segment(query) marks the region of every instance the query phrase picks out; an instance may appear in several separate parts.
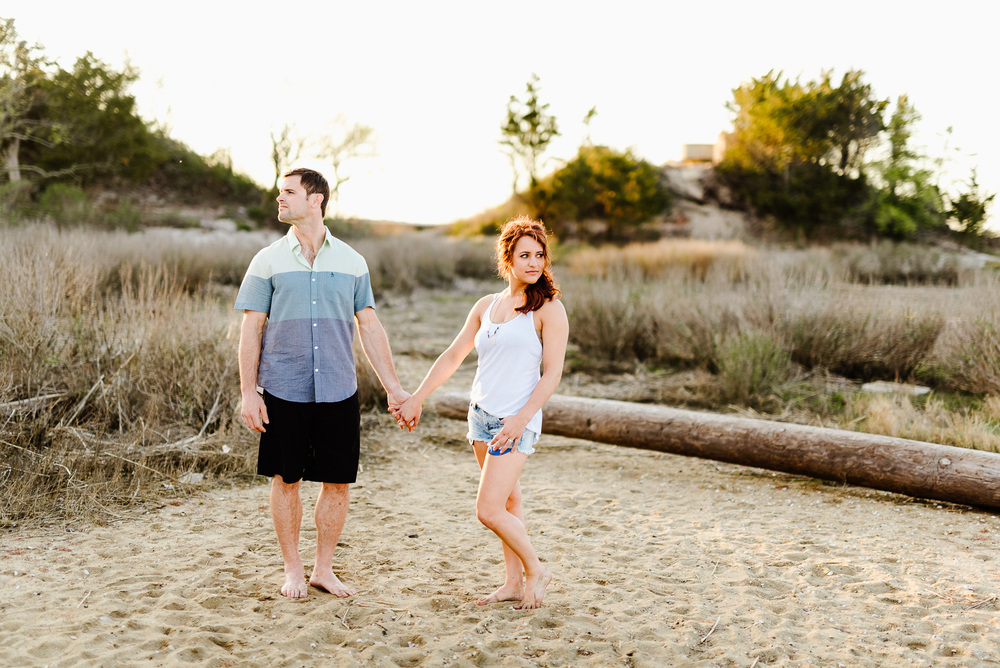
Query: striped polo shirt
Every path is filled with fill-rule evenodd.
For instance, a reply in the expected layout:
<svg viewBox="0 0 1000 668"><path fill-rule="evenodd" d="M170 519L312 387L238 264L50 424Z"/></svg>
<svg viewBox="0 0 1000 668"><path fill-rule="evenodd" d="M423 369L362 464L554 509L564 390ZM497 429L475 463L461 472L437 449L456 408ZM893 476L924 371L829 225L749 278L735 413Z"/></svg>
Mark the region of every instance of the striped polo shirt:
<svg viewBox="0 0 1000 668"><path fill-rule="evenodd" d="M251 262L238 292L235 309L259 311L268 314L263 337L257 384L278 398L296 402L336 402L349 398L358 389L352 344L355 324L354 314L375 305L367 265L363 257L344 242L332 236L329 229L311 267L306 260L293 227L285 236L259 251Z"/></svg>

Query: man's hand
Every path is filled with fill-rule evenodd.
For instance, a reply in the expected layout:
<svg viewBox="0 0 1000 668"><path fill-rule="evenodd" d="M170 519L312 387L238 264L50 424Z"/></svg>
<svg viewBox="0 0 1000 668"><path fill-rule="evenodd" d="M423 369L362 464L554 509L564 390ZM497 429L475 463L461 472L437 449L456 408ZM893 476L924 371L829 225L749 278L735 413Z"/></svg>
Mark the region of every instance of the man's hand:
<svg viewBox="0 0 1000 668"><path fill-rule="evenodd" d="M388 401L388 410L397 421L401 429L406 428L411 432L416 426L416 421L410 424L402 419L399 412L402 405L408 402L411 398L410 394L400 389L400 390L391 393L387 393Z"/></svg>
<svg viewBox="0 0 1000 668"><path fill-rule="evenodd" d="M418 425L422 410L422 402L417 401L415 398L411 397L396 409L391 411L399 424L401 428L406 428L412 432Z"/></svg>
<svg viewBox="0 0 1000 668"><path fill-rule="evenodd" d="M241 417L245 425L252 430L261 433L266 432L264 425L269 423L269 420L265 403L262 396L255 391L242 393Z"/></svg>

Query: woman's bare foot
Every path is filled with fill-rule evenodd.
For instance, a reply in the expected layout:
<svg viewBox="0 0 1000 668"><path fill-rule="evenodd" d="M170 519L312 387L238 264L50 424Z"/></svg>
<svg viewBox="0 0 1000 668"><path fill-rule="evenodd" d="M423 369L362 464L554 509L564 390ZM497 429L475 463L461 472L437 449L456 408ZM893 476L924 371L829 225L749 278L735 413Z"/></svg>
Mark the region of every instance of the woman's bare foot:
<svg viewBox="0 0 1000 668"><path fill-rule="evenodd" d="M512 606L517 610L535 609L541 607L546 587L550 582L552 578L552 573L543 566L541 571L536 575L526 577L524 596L519 604Z"/></svg>
<svg viewBox="0 0 1000 668"><path fill-rule="evenodd" d="M477 605L487 605L503 601L519 601L523 599L524 591L521 582L511 583L506 582L500 588L488 595L481 598L477 601Z"/></svg>
<svg viewBox="0 0 1000 668"><path fill-rule="evenodd" d="M295 598L305 598L308 594L308 588L304 576L301 574L288 573L285 577L285 581L280 590L281 594L286 597Z"/></svg>
<svg viewBox="0 0 1000 668"><path fill-rule="evenodd" d="M331 569L325 573L319 573L315 570L309 579L309 584L322 590L339 597L348 597L356 594L356 591L343 584Z"/></svg>

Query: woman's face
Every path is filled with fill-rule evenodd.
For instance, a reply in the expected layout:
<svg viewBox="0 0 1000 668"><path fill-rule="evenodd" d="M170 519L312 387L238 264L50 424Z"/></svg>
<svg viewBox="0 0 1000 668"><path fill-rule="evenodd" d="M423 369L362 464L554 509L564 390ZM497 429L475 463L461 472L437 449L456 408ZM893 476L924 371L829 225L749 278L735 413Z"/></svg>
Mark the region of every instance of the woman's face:
<svg viewBox="0 0 1000 668"><path fill-rule="evenodd" d="M511 278L527 284L533 284L539 279L546 265L546 256L544 247L532 237L523 236L516 242L511 260Z"/></svg>

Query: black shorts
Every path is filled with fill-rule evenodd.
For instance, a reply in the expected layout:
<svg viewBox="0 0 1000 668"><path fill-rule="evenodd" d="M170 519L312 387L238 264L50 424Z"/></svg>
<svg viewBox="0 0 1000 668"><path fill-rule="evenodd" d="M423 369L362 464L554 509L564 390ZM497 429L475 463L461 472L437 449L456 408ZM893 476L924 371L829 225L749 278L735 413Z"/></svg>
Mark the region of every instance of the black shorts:
<svg viewBox="0 0 1000 668"><path fill-rule="evenodd" d="M276 397L264 391L264 398L269 420L260 439L257 474L270 477L280 475L285 483L294 483L300 480L343 484L356 482L360 452L360 411L357 393L344 401L307 403L291 402Z"/></svg>

